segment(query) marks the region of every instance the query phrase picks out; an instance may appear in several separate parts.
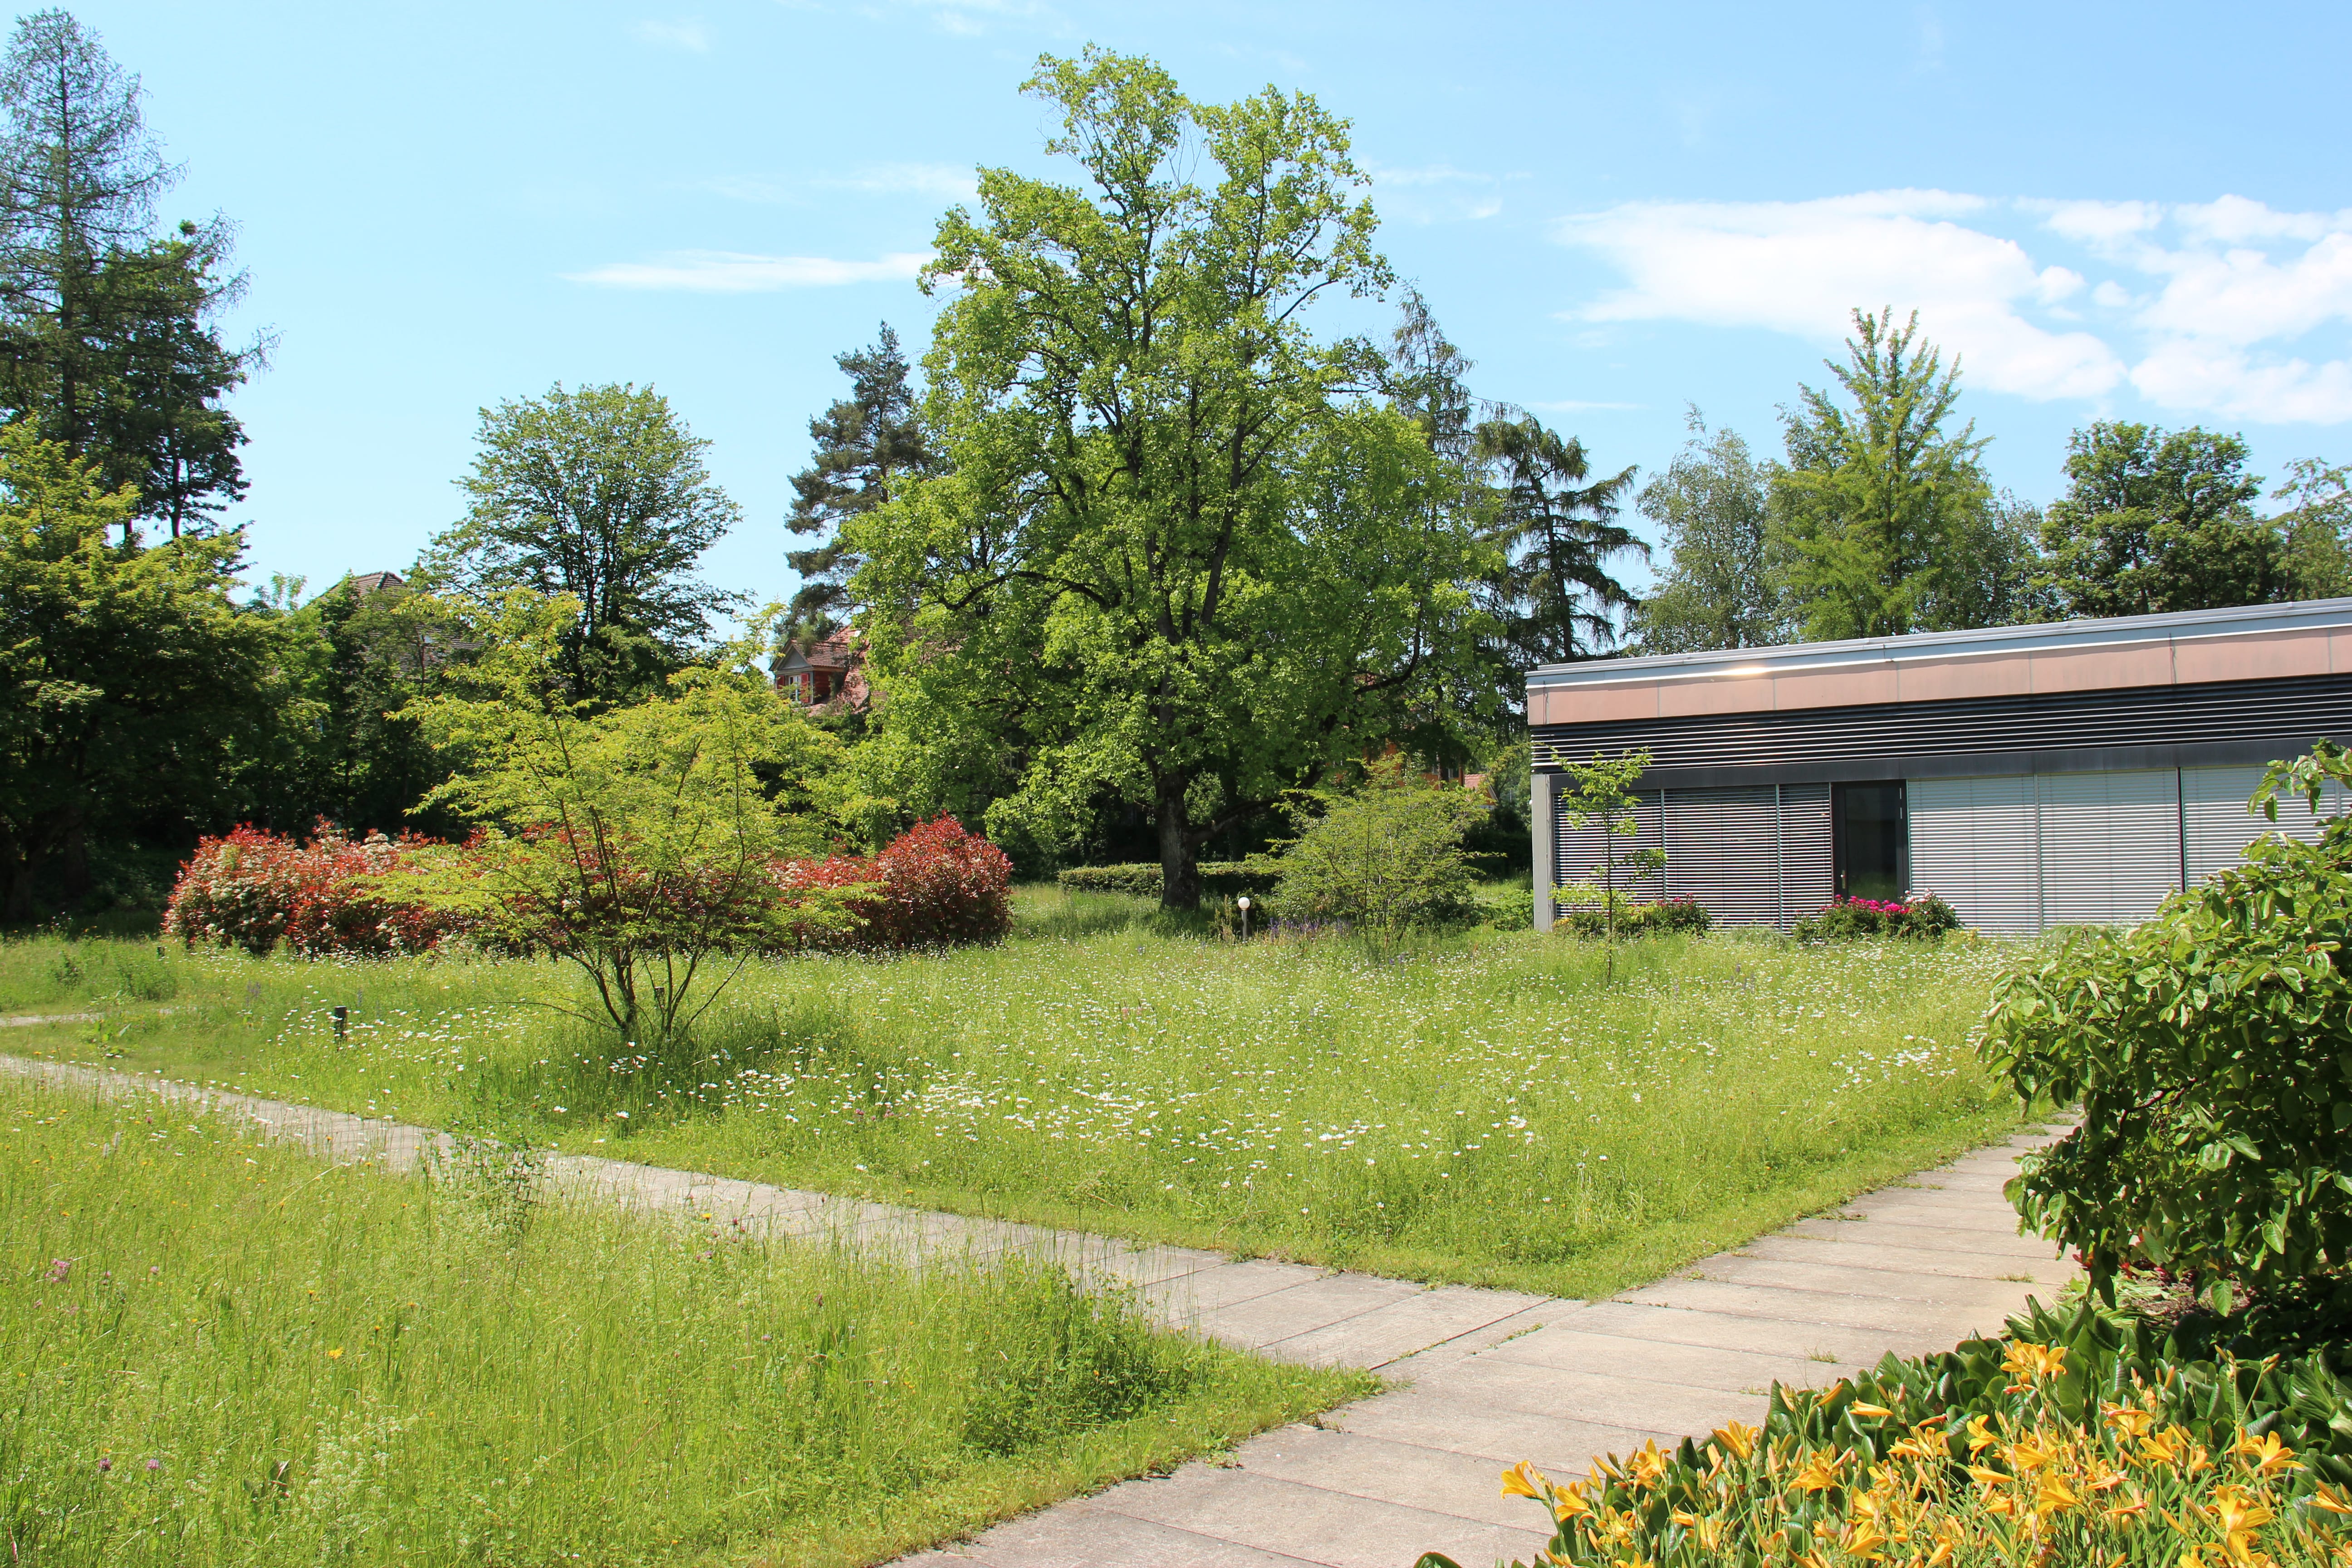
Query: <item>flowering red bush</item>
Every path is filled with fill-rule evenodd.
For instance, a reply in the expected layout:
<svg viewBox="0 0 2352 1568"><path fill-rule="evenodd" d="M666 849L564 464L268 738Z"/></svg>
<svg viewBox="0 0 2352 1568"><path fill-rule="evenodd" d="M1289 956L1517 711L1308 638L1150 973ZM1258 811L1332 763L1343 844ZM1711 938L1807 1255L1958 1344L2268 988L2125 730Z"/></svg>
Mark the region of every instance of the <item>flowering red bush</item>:
<svg viewBox="0 0 2352 1568"><path fill-rule="evenodd" d="M789 897L798 890L878 884L879 893L851 900L846 909L862 922L854 931L836 932L794 928L801 945L893 949L999 941L1011 931L1011 861L994 844L944 815L907 831L872 858L841 856L784 863L778 868L778 882Z"/></svg>
<svg viewBox="0 0 2352 1568"><path fill-rule="evenodd" d="M455 929L453 918L402 900L362 879L399 868L425 839L408 834L394 841L377 832L358 842L322 818L309 844L244 825L224 837L204 838L183 867L167 906L163 929L192 945L200 941L264 953L280 941L304 955L351 953L381 956L430 950Z"/></svg>
<svg viewBox="0 0 2352 1568"><path fill-rule="evenodd" d="M1949 904L1933 894L1920 894L1903 903L1843 897L1795 923L1794 934L1801 941L1817 941L1855 936L1886 935L1930 940L1962 925L1958 914Z"/></svg>

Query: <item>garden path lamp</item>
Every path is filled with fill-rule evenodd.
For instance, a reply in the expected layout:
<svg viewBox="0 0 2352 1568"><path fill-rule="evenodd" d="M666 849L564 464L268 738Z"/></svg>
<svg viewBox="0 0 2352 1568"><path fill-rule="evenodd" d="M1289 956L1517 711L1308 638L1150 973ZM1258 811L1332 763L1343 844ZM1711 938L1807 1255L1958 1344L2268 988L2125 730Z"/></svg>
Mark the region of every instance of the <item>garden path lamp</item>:
<svg viewBox="0 0 2352 1568"><path fill-rule="evenodd" d="M1248 917L1252 900L1245 895L1237 898L1236 906L1242 915L1242 935L1244 941L1248 936Z"/></svg>

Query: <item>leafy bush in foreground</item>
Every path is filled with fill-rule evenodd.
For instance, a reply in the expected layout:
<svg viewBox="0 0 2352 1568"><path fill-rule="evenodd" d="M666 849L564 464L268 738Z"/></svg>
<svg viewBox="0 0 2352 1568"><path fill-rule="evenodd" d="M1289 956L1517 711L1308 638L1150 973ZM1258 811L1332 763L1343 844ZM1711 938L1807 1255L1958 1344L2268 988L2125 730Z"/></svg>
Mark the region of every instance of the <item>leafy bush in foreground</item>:
<svg viewBox="0 0 2352 1568"><path fill-rule="evenodd" d="M945 815L909 829L872 858L840 856L782 864L776 878L788 898L796 899L820 889L856 889L843 907L855 923L794 927L793 934L798 946L902 950L916 947L998 942L1012 931L1011 861L996 845Z"/></svg>
<svg viewBox="0 0 2352 1568"><path fill-rule="evenodd" d="M167 905L163 929L191 945L201 942L264 954L280 941L306 957L342 953L378 956L429 951L461 926L457 918L403 898L377 879L412 864L433 842L408 834L394 841L377 832L358 842L322 818L308 844L245 825L226 836L204 838L182 868Z"/></svg>
<svg viewBox="0 0 2352 1568"><path fill-rule="evenodd" d="M1809 917L1796 921L1793 932L1800 941L1820 941L1885 935L1913 939L1934 939L1962 925L1957 911L1948 902L1929 893L1901 903L1861 899L1840 899Z"/></svg>
<svg viewBox="0 0 2352 1568"><path fill-rule="evenodd" d="M2087 1303L2067 1314L2035 1308L2010 1323L2012 1342L1969 1341L1946 1355L1883 1361L1875 1370L1822 1392L1775 1389L1761 1429L1733 1423L1705 1440L1598 1461L1587 1480L1556 1486L1524 1464L1504 1474L1504 1491L1545 1502L1558 1529L1547 1562L1598 1568L1630 1560L1667 1568L1783 1562L1807 1568L1885 1563L1958 1568L2021 1563L2103 1568L2117 1563L2314 1565L2345 1562L2345 1525L2352 1516L2352 1390L2331 1372L2326 1352L2256 1362L2187 1360L2178 1340ZM1419 1568L1451 1568L1430 1553Z"/></svg>
<svg viewBox="0 0 2352 1568"><path fill-rule="evenodd" d="M2001 977L1985 1021L1984 1055L2024 1096L2082 1103L2083 1123L2051 1149L2029 1156L2009 1192L2029 1224L2080 1253L2102 1287L2124 1266L2143 1263L2228 1275L2259 1291L2352 1263L2352 978L2345 971L2352 933L2352 818L2327 818L2315 844L2267 837L2247 849L2245 863L2165 902L2152 920L2131 931L2076 932L2047 962ZM2352 762L2326 743L2310 757L2273 766L2254 801L2273 812L2281 788L2306 794L2315 812L2323 784L2352 783Z"/></svg>
<svg viewBox="0 0 2352 1568"><path fill-rule="evenodd" d="M1301 830L1278 857L1279 879L1266 904L1270 914L1288 921L1337 921L1383 931L1460 921L1475 916L1475 873L1462 847L1464 834L1491 810L1482 796L1457 785L1431 783L1408 773L1402 756L1374 762L1362 786L1346 795L1310 792L1322 815L1297 814Z"/></svg>

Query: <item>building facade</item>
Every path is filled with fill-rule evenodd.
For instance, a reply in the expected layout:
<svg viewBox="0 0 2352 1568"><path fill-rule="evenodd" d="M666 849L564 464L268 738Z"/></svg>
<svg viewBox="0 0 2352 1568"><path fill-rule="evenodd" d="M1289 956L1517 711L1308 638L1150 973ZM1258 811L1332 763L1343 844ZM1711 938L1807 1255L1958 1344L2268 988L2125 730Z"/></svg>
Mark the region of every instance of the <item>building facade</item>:
<svg viewBox="0 0 2352 1568"><path fill-rule="evenodd" d="M2126 923L2144 919L2165 895L2231 863L2270 825L2245 806L2269 760L2298 754L2323 736L2352 745L2352 599L1550 666L1528 677L1536 867L1558 886L1593 880L1605 853L1663 847L1665 865L1633 880L1634 898L1694 898L1727 924L1787 926L1841 896L1889 900L1934 893L1953 903L1967 924L1995 933L2031 934L2055 925ZM1564 763L1644 749L1652 754L1634 813L1637 836L1605 843L1598 826L1578 826L1560 805ZM2308 837L2315 826L2302 801L2281 803L2278 829ZM1553 900L1537 898L1538 927L1551 923Z"/></svg>

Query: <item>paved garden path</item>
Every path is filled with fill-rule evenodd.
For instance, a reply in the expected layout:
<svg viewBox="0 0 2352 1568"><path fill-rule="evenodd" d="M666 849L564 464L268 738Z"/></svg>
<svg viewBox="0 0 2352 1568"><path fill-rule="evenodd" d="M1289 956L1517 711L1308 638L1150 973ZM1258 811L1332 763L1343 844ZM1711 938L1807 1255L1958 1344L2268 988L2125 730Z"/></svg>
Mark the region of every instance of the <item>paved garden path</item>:
<svg viewBox="0 0 2352 1568"><path fill-rule="evenodd" d="M912 1258L1022 1251L1060 1258L1090 1278L1134 1285L1169 1322L1279 1360L1376 1368L1395 1389L1160 1477L1132 1481L1001 1524L968 1542L902 1559L903 1568L1408 1568L1423 1551L1441 1550L1470 1568L1540 1549L1535 1505L1499 1497L1498 1470L1523 1458L1561 1475L1581 1475L1592 1456L1704 1433L1730 1419L1760 1420L1771 1383L1818 1384L1884 1355L1944 1350L1973 1331L1992 1331L2033 1292L2049 1300L2073 1273L2047 1244L2021 1237L2000 1190L2022 1149L2048 1141L2045 1133L1972 1154L1603 1302L1410 1282L921 1211L590 1156L551 1156L550 1178L574 1193L655 1210L709 1215L771 1234L836 1237ZM329 1158L411 1169L436 1133L418 1128L144 1077L0 1056L0 1070L113 1093L149 1092L243 1117Z"/></svg>

